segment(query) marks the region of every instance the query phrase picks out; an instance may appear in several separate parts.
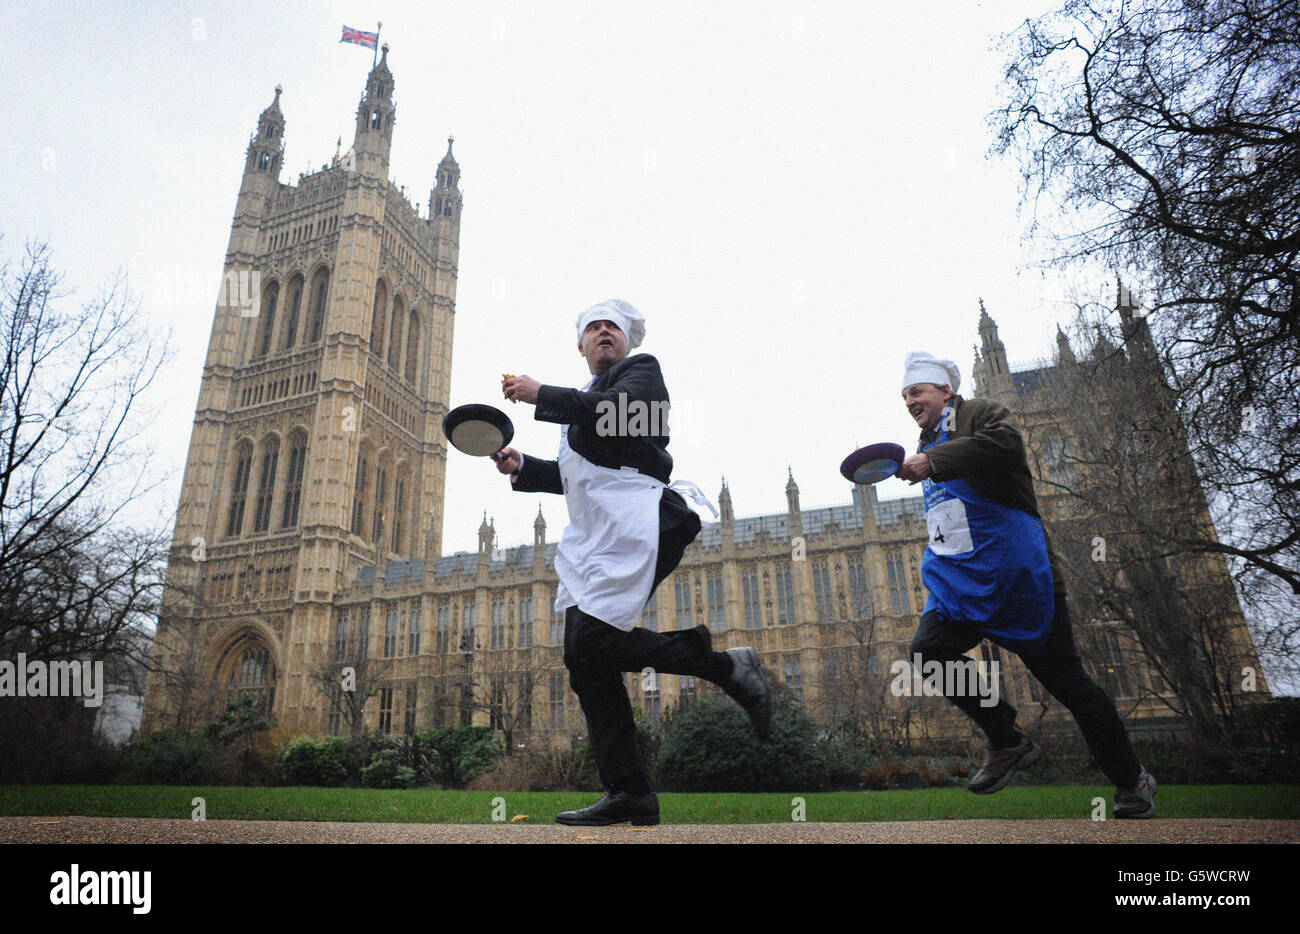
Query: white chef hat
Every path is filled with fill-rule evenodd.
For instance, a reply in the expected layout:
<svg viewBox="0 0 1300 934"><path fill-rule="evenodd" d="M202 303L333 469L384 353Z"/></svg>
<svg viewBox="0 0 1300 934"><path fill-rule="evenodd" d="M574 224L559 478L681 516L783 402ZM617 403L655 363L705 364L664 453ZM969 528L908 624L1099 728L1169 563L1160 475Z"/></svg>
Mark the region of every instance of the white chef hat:
<svg viewBox="0 0 1300 934"><path fill-rule="evenodd" d="M930 383L941 386L950 385L954 393L959 389L961 377L957 363L949 359L942 359L923 351L914 351L907 354L905 361L902 389L906 390L909 386L919 383Z"/></svg>
<svg viewBox="0 0 1300 934"><path fill-rule="evenodd" d="M576 323L578 344L581 344L584 331L592 321L605 320L613 321L624 333L629 350L640 345L645 335L645 318L636 308L626 301L612 299L598 303L585 310L579 315Z"/></svg>

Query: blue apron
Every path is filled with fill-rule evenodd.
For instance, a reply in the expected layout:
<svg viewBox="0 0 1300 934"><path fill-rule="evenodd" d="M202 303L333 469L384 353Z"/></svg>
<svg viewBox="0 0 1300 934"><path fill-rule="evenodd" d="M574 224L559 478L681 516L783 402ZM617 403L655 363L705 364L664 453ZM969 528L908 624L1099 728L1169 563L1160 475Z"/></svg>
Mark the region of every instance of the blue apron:
<svg viewBox="0 0 1300 934"><path fill-rule="evenodd" d="M996 643L1020 655L1037 656L1049 637L1055 605L1052 575L1042 523L1031 514L981 497L964 479L936 482L926 477L923 486L929 544L922 558L921 577L930 594L924 612L936 611L944 620L968 622ZM922 448L923 452L950 440L944 425L939 440Z"/></svg>

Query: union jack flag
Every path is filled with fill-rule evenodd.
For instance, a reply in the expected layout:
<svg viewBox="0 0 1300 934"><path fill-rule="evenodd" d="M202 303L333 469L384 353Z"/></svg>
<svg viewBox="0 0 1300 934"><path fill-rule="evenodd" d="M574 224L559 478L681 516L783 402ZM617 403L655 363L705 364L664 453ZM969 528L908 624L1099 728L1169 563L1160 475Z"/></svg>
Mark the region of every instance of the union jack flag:
<svg viewBox="0 0 1300 934"><path fill-rule="evenodd" d="M352 43L373 49L377 48L378 33L366 32L346 26L342 26L342 35L339 43Z"/></svg>

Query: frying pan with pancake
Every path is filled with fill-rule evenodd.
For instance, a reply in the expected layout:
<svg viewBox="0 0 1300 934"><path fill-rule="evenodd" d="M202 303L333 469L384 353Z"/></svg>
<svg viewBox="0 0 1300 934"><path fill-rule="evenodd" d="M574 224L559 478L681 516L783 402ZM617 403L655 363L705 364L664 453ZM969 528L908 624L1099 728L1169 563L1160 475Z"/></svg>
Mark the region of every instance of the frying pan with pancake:
<svg viewBox="0 0 1300 934"><path fill-rule="evenodd" d="M481 457L486 456L498 459L497 455L512 440L514 432L513 424L507 415L490 405L472 403L459 406L449 411L442 421L443 433L456 449L471 456Z"/></svg>
<svg viewBox="0 0 1300 934"><path fill-rule="evenodd" d="M840 466L840 472L847 479L854 483L866 485L873 484L896 474L906 457L905 450L901 445L890 442L882 442L861 447L844 459Z"/></svg>

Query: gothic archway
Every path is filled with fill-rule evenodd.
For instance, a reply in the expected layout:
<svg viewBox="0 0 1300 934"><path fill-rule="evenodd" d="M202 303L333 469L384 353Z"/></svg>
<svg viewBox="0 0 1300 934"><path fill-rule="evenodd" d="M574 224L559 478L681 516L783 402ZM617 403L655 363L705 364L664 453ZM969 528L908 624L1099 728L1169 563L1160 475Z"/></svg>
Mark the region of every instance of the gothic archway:
<svg viewBox="0 0 1300 934"><path fill-rule="evenodd" d="M215 683L225 692L227 702L245 694L252 695L256 701L256 708L265 716L270 717L275 709L276 693L280 671L274 637L268 638L263 625L246 622L227 635L219 644L224 645L217 658L213 671Z"/></svg>

